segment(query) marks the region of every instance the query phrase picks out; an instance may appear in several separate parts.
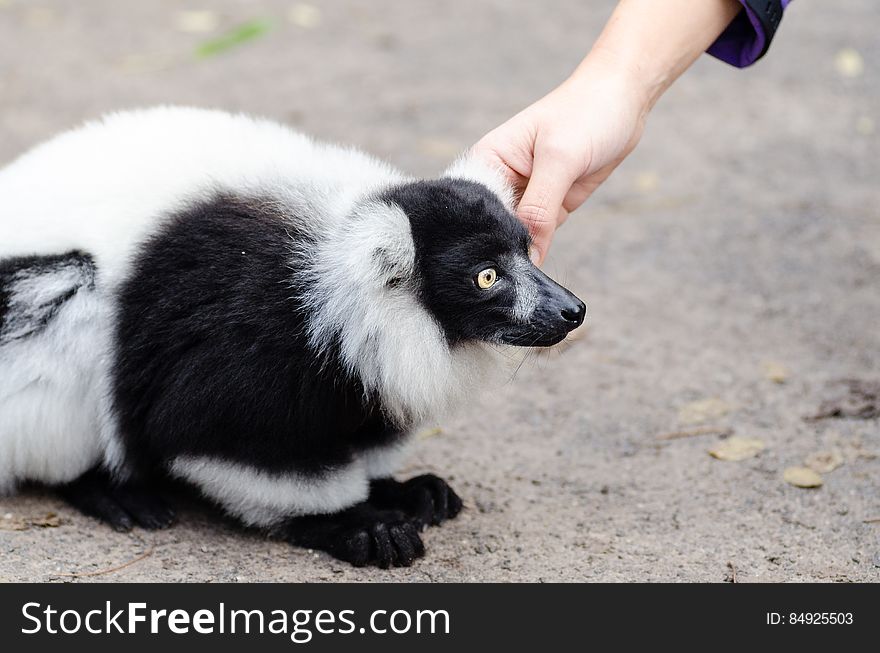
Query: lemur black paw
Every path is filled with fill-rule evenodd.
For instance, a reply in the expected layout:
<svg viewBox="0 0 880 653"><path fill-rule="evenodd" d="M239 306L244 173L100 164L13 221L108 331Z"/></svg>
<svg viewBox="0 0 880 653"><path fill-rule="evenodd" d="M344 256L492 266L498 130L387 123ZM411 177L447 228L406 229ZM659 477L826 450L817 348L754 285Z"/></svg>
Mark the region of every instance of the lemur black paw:
<svg viewBox="0 0 880 653"><path fill-rule="evenodd" d="M84 513L107 523L117 531L124 532L131 530L135 525L152 530L166 528L173 522L176 513L161 498L147 489L135 485L114 483L106 473L100 470L92 470L70 483L58 488L61 495L66 501Z"/></svg>
<svg viewBox="0 0 880 653"><path fill-rule="evenodd" d="M462 500L444 480L432 474L425 474L402 482L389 478L372 480L368 502L379 508L401 510L419 528L431 525L437 525L458 515L463 507Z"/></svg>
<svg viewBox="0 0 880 653"><path fill-rule="evenodd" d="M355 566L375 565L384 569L394 566L409 566L426 552L417 528L399 511L378 509L364 502L344 511L329 515L318 515L295 518L289 521L284 528L287 539L295 545L322 550Z"/></svg>

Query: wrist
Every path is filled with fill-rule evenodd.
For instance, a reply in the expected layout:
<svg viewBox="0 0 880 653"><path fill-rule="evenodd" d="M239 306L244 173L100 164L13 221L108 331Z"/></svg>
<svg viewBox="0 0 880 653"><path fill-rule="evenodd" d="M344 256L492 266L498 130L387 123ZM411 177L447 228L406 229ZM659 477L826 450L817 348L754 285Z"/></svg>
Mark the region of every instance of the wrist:
<svg viewBox="0 0 880 653"><path fill-rule="evenodd" d="M613 68L622 79L626 79L633 90L642 100L647 114L663 93L711 44L742 8L738 0L665 0L620 0L616 8L595 44L579 68Z"/></svg>
<svg viewBox="0 0 880 653"><path fill-rule="evenodd" d="M616 52L596 45L565 83L574 87L591 87L588 91L595 93L596 85L604 87L604 92L612 94L614 103L624 106L644 120L665 88L661 83L633 62Z"/></svg>

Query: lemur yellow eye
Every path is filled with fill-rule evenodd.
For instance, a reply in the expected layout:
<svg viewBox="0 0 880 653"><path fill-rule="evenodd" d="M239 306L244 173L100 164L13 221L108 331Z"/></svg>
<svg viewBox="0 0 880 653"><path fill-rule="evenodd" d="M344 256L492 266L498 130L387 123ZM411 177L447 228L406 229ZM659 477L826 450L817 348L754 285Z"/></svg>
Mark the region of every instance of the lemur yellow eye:
<svg viewBox="0 0 880 653"><path fill-rule="evenodd" d="M497 279L497 271L493 268L487 268L478 273L476 279L477 285L482 289L489 289L494 285Z"/></svg>

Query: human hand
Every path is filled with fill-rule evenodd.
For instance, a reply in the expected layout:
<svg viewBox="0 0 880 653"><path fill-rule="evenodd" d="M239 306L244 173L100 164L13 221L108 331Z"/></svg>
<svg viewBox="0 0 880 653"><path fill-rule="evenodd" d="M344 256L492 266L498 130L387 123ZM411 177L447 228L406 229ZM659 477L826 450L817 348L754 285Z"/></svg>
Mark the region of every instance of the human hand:
<svg viewBox="0 0 880 653"><path fill-rule="evenodd" d="M641 136L651 101L634 73L611 59L593 53L566 82L482 138L473 148L473 154L487 163L505 171L521 197L516 214L528 228L533 240L532 259L538 266L544 261L556 229L587 199L635 147Z"/></svg>

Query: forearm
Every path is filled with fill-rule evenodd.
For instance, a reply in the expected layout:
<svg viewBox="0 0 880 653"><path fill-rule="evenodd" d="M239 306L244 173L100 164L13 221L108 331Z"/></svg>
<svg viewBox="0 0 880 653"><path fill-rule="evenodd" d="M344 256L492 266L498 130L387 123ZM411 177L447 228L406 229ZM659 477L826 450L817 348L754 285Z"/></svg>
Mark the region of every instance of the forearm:
<svg viewBox="0 0 880 653"><path fill-rule="evenodd" d="M621 0L589 54L574 73L570 81L576 82L580 77L589 76L596 67L616 67L629 77L646 114L663 93L719 36L743 7L737 0Z"/></svg>

